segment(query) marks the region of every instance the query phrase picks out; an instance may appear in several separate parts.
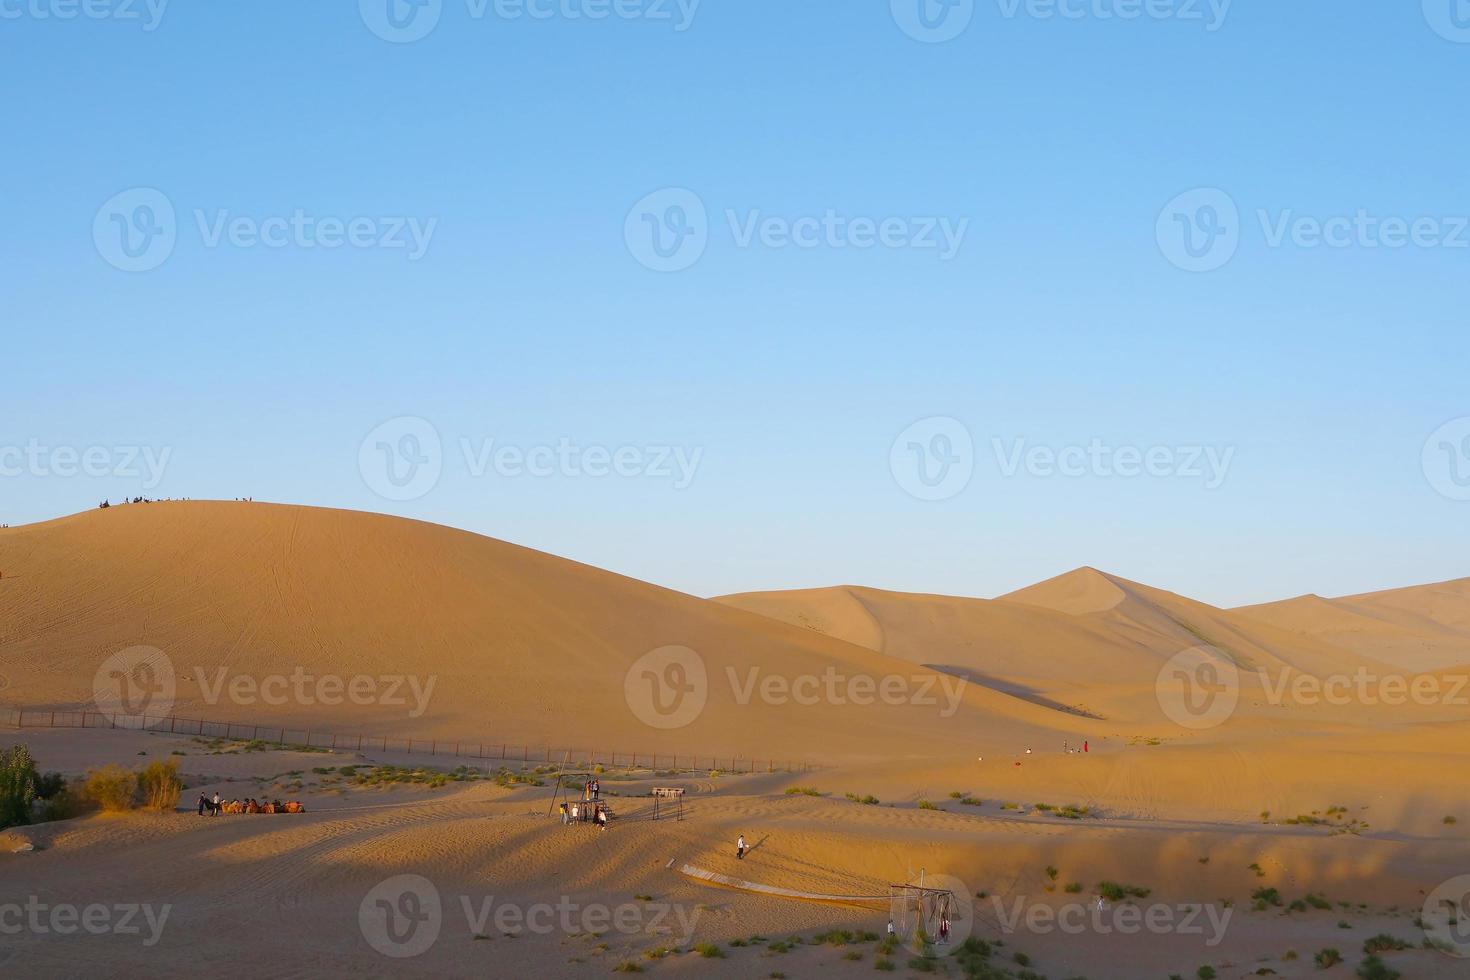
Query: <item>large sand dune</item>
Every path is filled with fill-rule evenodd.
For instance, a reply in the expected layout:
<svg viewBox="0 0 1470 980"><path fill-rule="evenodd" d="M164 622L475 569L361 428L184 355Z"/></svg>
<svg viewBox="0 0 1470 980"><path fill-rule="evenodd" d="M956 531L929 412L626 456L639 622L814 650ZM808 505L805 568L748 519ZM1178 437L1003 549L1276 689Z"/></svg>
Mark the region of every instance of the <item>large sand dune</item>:
<svg viewBox="0 0 1470 980"><path fill-rule="evenodd" d="M1194 648L1210 648L1236 669L1242 692L1241 706L1230 721L1243 721L1256 713L1270 688L1303 675L1319 679L1362 672L1376 678L1410 670L1436 671L1463 661L1450 653L1449 626L1416 624L1406 611L1395 624L1381 624L1400 643L1438 644L1443 656L1407 658L1392 648L1382 651L1371 639L1360 643L1341 642L1341 633L1325 627L1311 629L1287 614L1263 614L1259 609L1227 610L1084 567L993 600L898 593L855 587L740 594L719 601L899 658L959 672L989 687L1088 715L1143 724L1159 719L1155 683L1169 659ZM1272 705L1267 715L1295 714L1304 723L1361 720L1360 704ZM1445 597L1446 587L1429 587L1439 614L1453 624L1461 608ZM1450 704L1425 715L1422 705L1396 716L1407 719L1468 717ZM1418 589L1380 595L1394 598L1396 609L1413 610ZM1393 705L1381 705L1373 724L1395 714ZM1365 605L1387 601L1379 597L1362 597Z"/></svg>
<svg viewBox="0 0 1470 980"><path fill-rule="evenodd" d="M1470 664L1470 578L1448 582L1331 599L1310 595L1279 602L1240 608L1237 613L1300 635L1322 639L1334 645L1409 669L1433 670Z"/></svg>
<svg viewBox="0 0 1470 980"><path fill-rule="evenodd" d="M1087 568L990 600L847 587L700 599L466 532L394 518L291 506L190 502L133 505L0 532L0 707L86 707L107 658L140 644L160 649L177 683L171 706L177 715L386 735L643 753L643 768L608 775L621 817L606 837L548 821L548 787L348 790L331 767L432 761L357 748L328 756L221 746L181 735L118 731L4 731L0 746L27 740L44 765L70 774L140 756L181 759L191 791L302 793L308 817L91 817L0 834L0 876L49 902L125 901L172 903L176 917L157 948L107 942L81 948L46 933L0 949L0 966L35 973L237 972L261 947L282 942L293 952L287 974L349 968L364 975L603 975L625 958L658 975L873 974L829 947L799 946L777 961L764 948L732 947L729 959L643 957L663 936L562 931L512 938L445 914L445 936L419 959L385 960L358 922L360 905L393 874L427 875L443 892L518 903L670 901L702 918L683 944L840 927L880 929L887 911L807 903L712 886L678 873L684 863L764 886L823 894L868 894L924 869L986 899L976 933L1026 951L1052 976L1162 977L1214 962L1224 975L1317 976L1310 952L1388 930L1413 941L1416 904L1470 858L1462 823L1469 758L1466 705L1282 700L1280 682L1388 674L1462 683L1470 630L1470 585L1463 581L1329 601L1312 597L1231 611ZM1233 903L1240 915L1218 948L1189 936L1005 932L998 902L1089 903L1103 879L1148 885L1155 901ZM641 702L644 655L673 644L696 652L707 678L705 707L671 728ZM1211 673L1238 677L1238 704L1208 724L1185 724L1165 710L1159 685L1177 674L1178 657L1203 647ZM270 702L251 686L299 673L315 679L409 676L424 701L323 704L320 686ZM817 762L808 772L732 776L692 771L692 756ZM674 779L691 790L686 821L651 823L648 788ZM1331 896L1332 910L1249 909L1259 887ZM1407 976L1457 976L1462 962L1426 949L1392 954ZM897 681L902 697L863 703L831 678ZM678 774L648 772L652 752L683 760ZM760 845L744 864L728 852L740 832ZM1087 808L1083 820L1064 820L1043 803ZM818 682L807 698L783 687L806 677Z"/></svg>
<svg viewBox="0 0 1470 980"><path fill-rule="evenodd" d="M360 513L264 504L183 502L124 506L0 532L0 673L8 682L3 697L9 704L63 707L88 703L96 670L115 652L141 644L165 651L177 678L176 715L318 728L526 744L823 762L856 757L967 756L970 742L988 731L1022 743L1048 729L1057 713L856 645L510 544L439 526ZM669 729L649 726L624 694L629 671L649 651L673 645L695 651L707 672L708 703L688 724ZM299 670L312 677L409 677L393 697L404 705L304 702L291 690L284 703L271 703L249 686ZM893 679L905 696L885 699L847 688L852 678ZM805 677L820 680L822 696L810 704L809 688L790 688ZM842 703L825 697L829 677ZM230 694L237 677L245 697Z"/></svg>

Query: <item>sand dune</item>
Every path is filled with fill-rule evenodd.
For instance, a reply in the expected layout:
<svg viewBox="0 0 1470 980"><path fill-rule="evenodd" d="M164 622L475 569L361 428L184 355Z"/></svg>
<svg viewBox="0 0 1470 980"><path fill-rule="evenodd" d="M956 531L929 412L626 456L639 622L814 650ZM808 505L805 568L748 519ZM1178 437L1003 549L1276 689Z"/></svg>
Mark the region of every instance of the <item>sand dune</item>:
<svg viewBox="0 0 1470 980"><path fill-rule="evenodd" d="M113 652L143 644L165 651L177 677L176 714L248 721L346 726L345 730L639 750L826 761L915 753L967 756L971 741L996 720L1019 743L1049 728L1054 712L928 671L867 648L520 547L444 527L360 513L261 504L188 502L132 505L0 532L0 601L7 611L0 629L0 674L8 678L4 701L28 706L86 704L98 668ZM671 729L650 726L624 695L629 671L647 652L672 645L694 650L707 673L708 701L686 725ZM283 703L266 703L270 688L242 698L231 695L236 678L248 686L300 670L313 677L408 677L395 696L406 704L301 703L293 688ZM853 678L891 678L909 696L885 700L848 690ZM804 677L824 683L815 704L799 686ZM825 682L833 676L841 703L828 703Z"/></svg>
<svg viewBox="0 0 1470 980"><path fill-rule="evenodd" d="M1409 669L1434 670L1470 663L1470 578L1455 581L1331 599L1310 595L1273 603L1239 608L1237 614L1298 634L1318 638L1337 646Z"/></svg>
<svg viewBox="0 0 1470 980"><path fill-rule="evenodd" d="M800 943L781 955L740 938L842 927L881 930L886 910L803 902L712 886L678 873L684 863L773 888L829 895L878 893L921 870L993 903L973 914L977 934L1026 952L1048 975L1130 979L1217 964L1223 975L1317 976L1310 951L1388 930L1413 941L1415 905L1466 857L1466 705L1282 700L1290 681L1398 671L1453 686L1466 678L1454 664L1470 633L1470 585L1462 581L1335 600L1312 597L1231 611L1086 567L996 599L907 594L854 587L696 598L478 535L400 519L303 507L193 502L133 505L0 532L0 706L87 705L99 670L119 650L142 644L164 651L178 714L352 731L643 751L644 768L606 775L621 817L606 837L548 820L549 789L478 784L443 790L350 788L332 767L431 762L384 752L255 752L157 732L6 730L0 746L27 740L44 766L75 776L101 763L137 764L139 755L181 760L190 790L301 794L310 804L305 818L92 817L14 830L0 837L0 876L51 902L134 900L174 907L176 917L160 944L78 947L48 933L0 947L0 967L37 973L232 972L270 942L293 950L286 976L349 968L364 975L603 974L628 959L655 975L871 975L875 954ZM1091 903L1102 879L1147 885L1155 902L1233 902L1241 917L1216 948L1191 935L1011 934L1001 926L1002 903ZM643 895L701 916L678 954L648 959L665 935L557 929L542 935L481 934L456 902L649 904ZM362 904L393 875L426 875L450 902L442 938L418 958L387 960L358 921ZM1179 674L1178 655L1207 646L1209 675L1239 678L1230 710L1206 724L1186 724L1166 710L1159 685ZM430 695L420 703L323 703L320 686L272 702L249 686L300 673L315 679L408 676ZM696 652L706 704L673 728L643 699L691 678L640 670L648 653L674 644ZM800 774L719 775L692 770L692 753L819 762ZM1261 886L1331 896L1332 910L1251 910L1248 895ZM691 793L686 821L652 823L648 790L655 781L684 784ZM1455 976L1459 962L1427 949L1391 954L1406 976ZM858 704L851 686L822 689L825 677L899 681L906 697ZM680 774L648 772L650 753L684 753ZM686 950L692 941L732 942L728 957L708 960ZM728 845L741 832L759 846L739 864ZM805 677L820 684L809 699L782 687ZM1086 808L1080 820L1061 819L1055 806Z"/></svg>
<svg viewBox="0 0 1470 980"><path fill-rule="evenodd" d="M1159 718L1154 686L1163 666L1182 651L1203 647L1215 649L1238 670L1243 698L1239 717L1251 714L1271 687L1303 674L1323 678L1366 672L1375 676L1404 672L1404 664L1390 653L1381 656L1375 643L1339 644L1334 635L1291 628L1284 618L1258 615L1252 610L1226 610L1086 567L994 599L905 594L853 587L733 595L719 601L913 662L956 671L994 689L1085 714L1142 723ZM1340 705L1313 705L1302 720L1350 719L1355 712ZM1423 669L1439 669L1446 661L1425 662ZM1411 627L1395 624L1400 636Z"/></svg>

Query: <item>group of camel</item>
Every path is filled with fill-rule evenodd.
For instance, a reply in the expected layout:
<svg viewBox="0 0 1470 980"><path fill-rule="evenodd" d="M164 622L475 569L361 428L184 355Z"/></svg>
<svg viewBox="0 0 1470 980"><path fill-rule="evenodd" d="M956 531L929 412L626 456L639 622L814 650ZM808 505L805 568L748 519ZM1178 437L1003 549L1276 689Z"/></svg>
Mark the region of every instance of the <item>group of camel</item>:
<svg viewBox="0 0 1470 980"><path fill-rule="evenodd" d="M225 814L258 814L305 813L305 805L297 801L291 801L284 803L280 801L258 801L248 797L245 801L235 800L213 804L205 800L205 804Z"/></svg>

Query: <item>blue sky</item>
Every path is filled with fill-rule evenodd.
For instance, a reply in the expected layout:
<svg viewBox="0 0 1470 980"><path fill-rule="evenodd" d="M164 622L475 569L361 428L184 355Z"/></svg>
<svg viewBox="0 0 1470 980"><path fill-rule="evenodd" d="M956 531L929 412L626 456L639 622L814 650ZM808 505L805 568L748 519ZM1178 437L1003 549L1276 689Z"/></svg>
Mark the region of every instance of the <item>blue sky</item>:
<svg viewBox="0 0 1470 980"><path fill-rule="evenodd" d="M917 27L917 1L611 0L445 0L417 11L393 0L412 42L387 25L387 0L230 4L94 0L88 16L66 0L2 0L0 78L6 83L5 224L0 240L7 394L0 418L0 521L18 525L134 494L276 500L388 512L467 528L698 594L845 583L988 597L1085 563L1221 604L1358 591L1470 575L1470 368L1470 192L1463 108L1470 85L1470 3L1376 4L1088 0L927 7L945 42ZM433 461L409 499L382 478L389 458L408 473L409 457ZM929 489L906 468L922 461L932 475L948 460L970 479ZM1128 476L1095 459L1157 452L1155 472ZM156 487L129 447L169 454ZM94 476L68 467L65 449L102 452ZM649 229L681 247L660 272ZM626 475L596 476L600 452L622 455ZM553 464L545 477L516 466L516 451Z"/></svg>

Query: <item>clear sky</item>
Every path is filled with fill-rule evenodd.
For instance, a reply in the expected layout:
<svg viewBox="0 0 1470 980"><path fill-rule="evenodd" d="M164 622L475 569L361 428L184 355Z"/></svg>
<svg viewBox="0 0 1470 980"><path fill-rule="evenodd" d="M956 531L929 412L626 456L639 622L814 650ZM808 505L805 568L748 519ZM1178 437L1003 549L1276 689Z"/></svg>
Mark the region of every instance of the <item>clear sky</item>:
<svg viewBox="0 0 1470 980"><path fill-rule="evenodd" d="M1470 11L1449 1L973 0L422 0L204 2L127 0L0 0L0 76L5 88L0 294L5 392L0 421L0 522L44 520L127 495L275 500L379 511L460 526L697 594L843 583L989 597L1085 563L1220 604L1357 591L1470 575L1470 185ZM156 483L130 446L165 464Z"/></svg>

